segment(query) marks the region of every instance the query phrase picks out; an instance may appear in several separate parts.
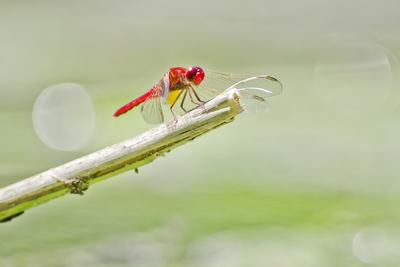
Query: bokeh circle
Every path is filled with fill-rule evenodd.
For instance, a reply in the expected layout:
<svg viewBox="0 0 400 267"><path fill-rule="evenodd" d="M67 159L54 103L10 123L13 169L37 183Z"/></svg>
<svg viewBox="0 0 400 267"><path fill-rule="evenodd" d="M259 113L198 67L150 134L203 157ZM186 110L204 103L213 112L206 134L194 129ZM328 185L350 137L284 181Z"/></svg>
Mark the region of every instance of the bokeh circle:
<svg viewBox="0 0 400 267"><path fill-rule="evenodd" d="M313 88L316 92L314 101L319 104L319 111L345 119L355 119L366 118L377 115L384 109L387 102L393 94L393 77L392 64L386 48L368 39L356 35L341 33L333 33L322 39L318 47L317 55L317 59L314 66L313 77Z"/></svg>
<svg viewBox="0 0 400 267"><path fill-rule="evenodd" d="M34 104L32 116L34 129L37 135L44 144L53 149L63 151L75 151L84 147L92 136L95 124L95 112L93 103L86 89L81 85L73 83L61 83L49 87L43 90L37 98Z"/></svg>

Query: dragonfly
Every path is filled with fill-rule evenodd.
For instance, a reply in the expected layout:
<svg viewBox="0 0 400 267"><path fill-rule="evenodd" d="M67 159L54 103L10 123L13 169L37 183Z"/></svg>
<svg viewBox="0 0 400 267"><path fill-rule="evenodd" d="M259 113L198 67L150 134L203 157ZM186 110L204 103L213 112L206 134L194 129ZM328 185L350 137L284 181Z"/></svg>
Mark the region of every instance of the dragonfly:
<svg viewBox="0 0 400 267"><path fill-rule="evenodd" d="M141 113L143 118L147 123L154 124L159 124L164 122L164 116L162 104L169 106L173 117L176 118L174 111L178 104L183 113L188 113L187 104L197 107L203 104L211 97L213 97L225 90L232 88L238 89L246 103L244 106L250 109L259 109L260 106L265 107L266 103L266 98L275 95L280 94L282 90L282 85L278 79L268 75L258 75L254 76L248 75L238 75L214 71L207 71L207 79L205 70L198 66L192 66L190 67L171 67L153 87L143 94L124 105L114 112L114 117L118 117L136 107L141 105ZM209 81L216 81L211 86Z"/></svg>

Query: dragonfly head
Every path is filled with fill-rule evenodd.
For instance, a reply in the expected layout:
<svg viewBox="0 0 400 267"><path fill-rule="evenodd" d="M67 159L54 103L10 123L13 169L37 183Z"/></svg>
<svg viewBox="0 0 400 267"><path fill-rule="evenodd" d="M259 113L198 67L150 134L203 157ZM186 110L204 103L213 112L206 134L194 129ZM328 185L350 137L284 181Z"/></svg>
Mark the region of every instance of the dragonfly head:
<svg viewBox="0 0 400 267"><path fill-rule="evenodd" d="M205 74L202 68L197 66L191 66L186 73L186 77L189 81L194 83L195 85L199 85L203 80L205 76Z"/></svg>

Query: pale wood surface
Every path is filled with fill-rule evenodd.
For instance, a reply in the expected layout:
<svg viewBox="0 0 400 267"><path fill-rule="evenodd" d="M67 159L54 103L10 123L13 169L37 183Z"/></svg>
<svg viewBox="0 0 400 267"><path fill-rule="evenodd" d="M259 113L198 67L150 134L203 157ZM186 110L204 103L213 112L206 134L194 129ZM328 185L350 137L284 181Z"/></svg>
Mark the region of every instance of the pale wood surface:
<svg viewBox="0 0 400 267"><path fill-rule="evenodd" d="M82 194L91 184L131 169L137 169L178 146L182 145L207 132L233 120L242 110L238 93L236 89L230 89L201 106L180 117L176 120L158 126L140 135L117 144L112 145L101 150L48 170L16 183L0 189L0 221L5 221L17 215L30 208L68 193Z"/></svg>

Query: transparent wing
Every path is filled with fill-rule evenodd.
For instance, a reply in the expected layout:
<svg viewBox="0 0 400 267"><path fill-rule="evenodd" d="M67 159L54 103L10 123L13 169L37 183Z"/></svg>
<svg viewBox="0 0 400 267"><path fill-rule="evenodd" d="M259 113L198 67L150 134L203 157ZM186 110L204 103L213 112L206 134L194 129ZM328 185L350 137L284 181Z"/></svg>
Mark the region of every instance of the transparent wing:
<svg viewBox="0 0 400 267"><path fill-rule="evenodd" d="M243 89L239 89L240 97L240 102L246 112L251 113L256 113L266 111L268 110L269 106L267 99L269 96L269 92L263 89L257 88L241 88Z"/></svg>
<svg viewBox="0 0 400 267"><path fill-rule="evenodd" d="M209 78L207 82L212 89L213 84L217 85L214 90L220 87L224 87L223 91L234 87L238 89L245 88L263 88L269 92L268 97L269 97L281 94L283 89L281 82L277 79L272 76L268 75L259 75L237 74L225 73L212 70L208 70L206 73L206 79Z"/></svg>
<svg viewBox="0 0 400 267"><path fill-rule="evenodd" d="M142 105L141 107L141 111L143 119L148 123L153 124L159 124L163 122L164 122L164 117L163 113L160 99L161 97L161 90L156 89L151 96L148 97Z"/></svg>
<svg viewBox="0 0 400 267"><path fill-rule="evenodd" d="M277 79L268 75L250 75L232 74L214 71L207 71L205 80L203 82L196 91L213 96L214 96L224 91L235 87L240 92L241 98L241 103L244 107L246 111L253 113L263 111L268 109L268 105L267 98L281 94L283 89L281 82Z"/></svg>

